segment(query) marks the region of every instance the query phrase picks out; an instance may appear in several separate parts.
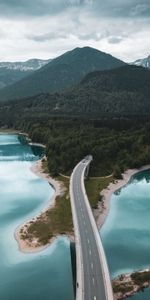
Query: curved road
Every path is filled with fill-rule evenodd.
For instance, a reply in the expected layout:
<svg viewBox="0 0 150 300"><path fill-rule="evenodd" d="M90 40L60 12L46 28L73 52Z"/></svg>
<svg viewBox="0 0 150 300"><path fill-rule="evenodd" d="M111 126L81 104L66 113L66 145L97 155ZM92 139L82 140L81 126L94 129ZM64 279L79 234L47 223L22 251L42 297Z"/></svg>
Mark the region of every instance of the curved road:
<svg viewBox="0 0 150 300"><path fill-rule="evenodd" d="M88 156L77 165L74 170L71 177L71 183L70 187L72 208L75 231L76 246L77 258L77 282L77 300L81 299L88 300L112 300L113 298L111 284L108 270L103 249L97 228L89 205L85 191L84 184L84 174L86 169L90 163L93 157Z"/></svg>

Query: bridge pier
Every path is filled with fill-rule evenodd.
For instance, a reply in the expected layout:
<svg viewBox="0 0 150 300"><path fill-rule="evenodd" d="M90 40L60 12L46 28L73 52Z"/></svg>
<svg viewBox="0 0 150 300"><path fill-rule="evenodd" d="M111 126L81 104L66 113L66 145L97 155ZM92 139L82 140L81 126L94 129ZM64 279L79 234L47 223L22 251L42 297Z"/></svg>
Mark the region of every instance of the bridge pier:
<svg viewBox="0 0 150 300"><path fill-rule="evenodd" d="M85 170L84 177L85 179L88 178L89 170L89 165L88 165Z"/></svg>
<svg viewBox="0 0 150 300"><path fill-rule="evenodd" d="M73 286L74 294L74 298L76 298L76 287L77 277L76 272L77 274L76 270L77 272L76 259L76 253L75 242L70 242L70 246L71 262L72 270Z"/></svg>

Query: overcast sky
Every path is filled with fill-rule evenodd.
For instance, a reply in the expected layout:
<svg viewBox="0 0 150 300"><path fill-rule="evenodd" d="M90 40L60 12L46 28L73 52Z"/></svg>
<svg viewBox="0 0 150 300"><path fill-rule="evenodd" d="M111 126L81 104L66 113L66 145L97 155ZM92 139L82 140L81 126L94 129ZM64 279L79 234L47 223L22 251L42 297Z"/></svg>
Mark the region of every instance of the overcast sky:
<svg viewBox="0 0 150 300"><path fill-rule="evenodd" d="M142 58L150 55L150 0L0 0L0 61L11 61L26 60L32 58L41 58L45 59L55 57L63 53L76 47L91 46L115 56L126 61L132 61L138 58Z"/></svg>

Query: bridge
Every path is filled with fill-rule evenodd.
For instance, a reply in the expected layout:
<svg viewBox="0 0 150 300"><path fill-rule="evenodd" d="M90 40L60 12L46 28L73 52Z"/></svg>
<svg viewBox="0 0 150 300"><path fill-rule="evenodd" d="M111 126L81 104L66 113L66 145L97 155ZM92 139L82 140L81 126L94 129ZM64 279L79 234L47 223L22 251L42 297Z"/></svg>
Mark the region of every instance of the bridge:
<svg viewBox="0 0 150 300"><path fill-rule="evenodd" d="M71 203L73 219L75 235L76 259L76 269L77 273L76 286L76 300L113 300L113 295L110 277L106 259L103 247L99 233L93 215L86 193L84 183L84 179L88 174L89 166L92 160L92 156L87 156L75 167L71 176L70 183L70 189Z"/></svg>

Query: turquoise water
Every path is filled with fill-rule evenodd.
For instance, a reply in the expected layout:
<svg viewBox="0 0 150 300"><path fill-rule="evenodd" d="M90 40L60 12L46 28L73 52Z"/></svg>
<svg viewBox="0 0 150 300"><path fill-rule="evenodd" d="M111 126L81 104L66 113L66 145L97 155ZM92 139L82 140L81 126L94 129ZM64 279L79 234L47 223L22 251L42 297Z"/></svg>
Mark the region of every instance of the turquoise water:
<svg viewBox="0 0 150 300"><path fill-rule="evenodd" d="M109 214L103 227L102 226L101 234L110 270L112 278L120 274L150 267L150 170L141 172L132 177L129 183L124 187L111 196L111 206ZM150 300L150 289L146 289L145 292L135 296L131 299L146 300Z"/></svg>
<svg viewBox="0 0 150 300"><path fill-rule="evenodd" d="M134 300L149 300L150 298L150 288L148 288L143 291L145 292L141 292L130 298L126 298L129 300L129 299Z"/></svg>
<svg viewBox="0 0 150 300"><path fill-rule="evenodd" d="M25 254L20 252L14 236L15 229L20 225L38 214L48 203L54 192L48 183L34 174L30 170L34 160L39 158L33 154L31 147L20 144L17 135L0 135L0 299L5 300L73 300L72 277L71 266L70 249L68 240L64 238L59 238L50 246L40 252L32 254Z"/></svg>

